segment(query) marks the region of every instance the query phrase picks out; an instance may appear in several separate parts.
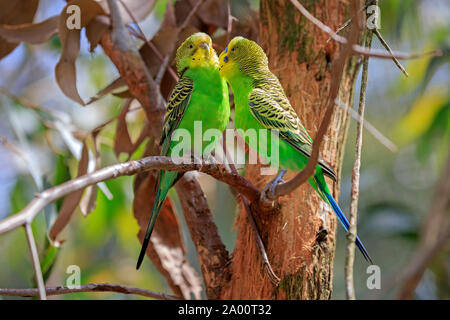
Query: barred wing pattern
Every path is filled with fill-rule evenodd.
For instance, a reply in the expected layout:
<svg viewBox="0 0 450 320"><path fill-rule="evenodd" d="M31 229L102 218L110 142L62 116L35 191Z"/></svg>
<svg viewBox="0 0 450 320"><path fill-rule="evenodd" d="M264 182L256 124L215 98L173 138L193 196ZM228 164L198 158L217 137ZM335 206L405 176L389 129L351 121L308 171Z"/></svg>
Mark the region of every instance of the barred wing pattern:
<svg viewBox="0 0 450 320"><path fill-rule="evenodd" d="M277 130L282 139L304 155L309 158L312 151L312 140L301 123L300 120L284 94L276 91L269 91L259 88L255 88L249 94L248 99L251 113L264 127L270 130ZM321 158L319 158L319 164L326 175L336 181L337 177L335 171ZM276 88L276 84L271 84L269 87L273 90Z"/></svg>
<svg viewBox="0 0 450 320"><path fill-rule="evenodd" d="M172 134L179 124L184 114L189 103L190 99L193 89L193 80L187 77L182 77L177 83L174 88L171 94L166 111L165 118L163 126L163 132L161 137L160 144L162 147L161 155L167 155L168 149L169 148Z"/></svg>

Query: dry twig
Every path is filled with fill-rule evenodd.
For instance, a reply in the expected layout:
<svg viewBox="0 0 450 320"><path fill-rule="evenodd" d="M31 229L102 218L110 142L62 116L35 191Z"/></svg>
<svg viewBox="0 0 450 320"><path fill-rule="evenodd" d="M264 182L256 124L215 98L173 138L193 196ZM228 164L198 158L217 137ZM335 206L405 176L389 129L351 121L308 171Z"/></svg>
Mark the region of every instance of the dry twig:
<svg viewBox="0 0 450 320"><path fill-rule="evenodd" d="M361 162L361 155L363 131L364 114L366 99L366 94L368 75L368 71L369 57L364 57L359 101L358 115L362 121L357 123L357 132L355 146L355 157L352 172L352 179L351 194L349 228L347 235L346 264L345 265L346 293L347 299L352 300L356 299L354 287L353 270L355 250L355 243L357 231L357 216L359 192L359 186ZM372 40L373 31L367 30L366 33L365 47L370 49Z"/></svg>
<svg viewBox="0 0 450 320"><path fill-rule="evenodd" d="M49 287L45 287L45 291L48 296L86 292L114 292L126 294L130 294L163 300L182 300L182 298L167 294L144 289L117 284L107 283L93 283L86 285L82 285L78 288L70 288L65 286ZM32 297L40 296L39 295L38 289L30 289L0 288L0 296L9 296Z"/></svg>

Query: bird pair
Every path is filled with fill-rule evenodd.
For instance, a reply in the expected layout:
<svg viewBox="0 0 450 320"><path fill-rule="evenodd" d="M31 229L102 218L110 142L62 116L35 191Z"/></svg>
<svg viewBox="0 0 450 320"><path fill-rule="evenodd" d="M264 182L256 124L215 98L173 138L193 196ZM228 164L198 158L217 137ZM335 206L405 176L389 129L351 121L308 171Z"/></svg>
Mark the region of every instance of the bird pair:
<svg viewBox="0 0 450 320"><path fill-rule="evenodd" d="M235 113L235 125L238 132L245 132L249 129L267 131L267 136L277 132L279 160L271 161L272 166L282 168L281 174L287 170L300 171L305 167L312 150L312 140L289 102L277 77L269 70L267 57L261 47L253 41L240 37L234 37L218 58L212 46L212 39L206 33L195 33L186 39L179 47L176 54L176 67L180 79L173 90L168 103L161 140L161 155L170 157L177 142L172 140L172 136L176 130L183 129L190 133L194 132L195 123L201 121L203 130L214 129L224 131L230 116L229 99L227 81L234 93ZM161 170L158 177L156 195L144 240L137 264L137 269L140 267L156 220L169 190L177 180L179 172ZM324 174L336 182L336 173L323 159L319 159L314 176L308 180L325 202L329 204L346 230L349 228L349 222L332 196L325 181ZM267 139L269 143L261 143L245 135L244 140L262 156L270 154L271 139ZM355 243L367 261L372 261L358 236ZM201 141L201 151L205 148L207 142ZM192 151L198 149L192 145ZM192 144L200 142L192 140Z"/></svg>

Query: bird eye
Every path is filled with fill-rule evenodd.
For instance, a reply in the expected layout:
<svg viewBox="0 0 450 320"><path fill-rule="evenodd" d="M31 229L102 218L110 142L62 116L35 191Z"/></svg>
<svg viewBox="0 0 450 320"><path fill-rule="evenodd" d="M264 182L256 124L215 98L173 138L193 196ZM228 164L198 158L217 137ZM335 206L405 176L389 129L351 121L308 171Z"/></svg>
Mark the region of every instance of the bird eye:
<svg viewBox="0 0 450 320"><path fill-rule="evenodd" d="M236 47L234 47L230 50L233 52L234 52Z"/></svg>
<svg viewBox="0 0 450 320"><path fill-rule="evenodd" d="M192 43L189 47L191 50L193 47Z"/></svg>

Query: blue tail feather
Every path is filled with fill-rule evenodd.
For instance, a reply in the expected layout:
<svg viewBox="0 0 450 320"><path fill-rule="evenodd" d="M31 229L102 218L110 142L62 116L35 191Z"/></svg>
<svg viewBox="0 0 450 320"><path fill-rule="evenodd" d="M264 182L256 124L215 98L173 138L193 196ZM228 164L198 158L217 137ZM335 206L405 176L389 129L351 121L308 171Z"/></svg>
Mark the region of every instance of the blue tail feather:
<svg viewBox="0 0 450 320"><path fill-rule="evenodd" d="M346 231L350 230L349 229L350 224L348 220L336 202L333 197L323 186L320 182L319 179L315 178L315 180L321 192L325 195L329 202L333 210ZM362 243L358 236L356 236L356 240L355 243L358 248L366 260L372 264L373 264L373 262L366 249Z"/></svg>

